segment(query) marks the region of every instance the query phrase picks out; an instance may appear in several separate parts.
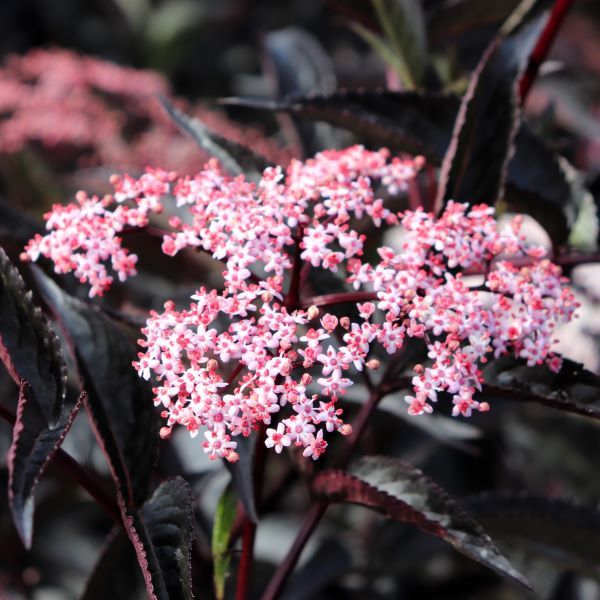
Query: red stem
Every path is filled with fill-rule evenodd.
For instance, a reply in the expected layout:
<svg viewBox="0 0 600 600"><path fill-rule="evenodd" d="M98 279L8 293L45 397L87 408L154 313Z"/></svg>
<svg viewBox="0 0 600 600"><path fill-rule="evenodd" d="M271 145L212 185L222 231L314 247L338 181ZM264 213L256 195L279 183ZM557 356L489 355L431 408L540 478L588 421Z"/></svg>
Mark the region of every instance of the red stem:
<svg viewBox="0 0 600 600"><path fill-rule="evenodd" d="M256 530L256 524L250 518L246 517L243 525L242 540L242 554L238 570L235 600L247 600L249 594L251 583L251 577L254 554L254 542ZM264 443L266 435L266 426L262 423L259 428L254 458L253 482L255 499L255 505L259 508L261 501L261 492L264 475L266 454L266 448Z"/></svg>
<svg viewBox="0 0 600 600"><path fill-rule="evenodd" d="M300 305L303 309L313 305L320 307L344 303L372 301L378 298L376 292L368 291L358 291L354 292L346 292L309 297L301 301ZM600 262L600 253L591 253L589 254L582 254L560 255L552 258L552 262L561 266L568 267L574 267L580 265ZM540 260L523 256L506 259L517 267L529 266ZM484 271L478 270L469 270L465 271L464 275L487 275L489 272L489 265Z"/></svg>
<svg viewBox="0 0 600 600"><path fill-rule="evenodd" d="M293 570L308 540L329 506L329 502L321 501L312 505L298 534L286 556L275 572L263 595L261 600L276 600L282 591L287 579ZM355 420L352 434L344 451L339 460L338 468L345 467L366 427L369 417L383 396L378 388L372 390L366 403L361 408Z"/></svg>
<svg viewBox="0 0 600 600"><path fill-rule="evenodd" d="M346 292L316 296L308 298L302 301L300 305L303 308L307 308L313 305L321 307L343 303L371 301L378 298L375 292L365 291L358 291L356 292Z"/></svg>
<svg viewBox="0 0 600 600"><path fill-rule="evenodd" d="M554 5L552 12L544 29L538 40L536 45L530 57L529 62L520 82L519 91L522 106L524 104L537 75L540 67L546 58L560 28L574 0L557 0Z"/></svg>
<svg viewBox="0 0 600 600"><path fill-rule="evenodd" d="M243 525L242 542L242 553L238 571L238 575L235 600L247 600L251 581L251 574L253 559L253 553L256 525L252 520L246 518Z"/></svg>
<svg viewBox="0 0 600 600"><path fill-rule="evenodd" d="M285 306L290 312L297 308L299 300L301 284L301 275L303 264L301 257L302 249L301 251L300 244L304 234L304 228L302 227L299 231L296 240L295 256L292 271L289 289L284 301Z"/></svg>
<svg viewBox="0 0 600 600"><path fill-rule="evenodd" d="M298 534L293 544L284 560L277 569L262 597L262 600L274 600L278 598L289 575L293 569L303 550L305 545L323 516L329 504L326 502L320 502L312 505Z"/></svg>

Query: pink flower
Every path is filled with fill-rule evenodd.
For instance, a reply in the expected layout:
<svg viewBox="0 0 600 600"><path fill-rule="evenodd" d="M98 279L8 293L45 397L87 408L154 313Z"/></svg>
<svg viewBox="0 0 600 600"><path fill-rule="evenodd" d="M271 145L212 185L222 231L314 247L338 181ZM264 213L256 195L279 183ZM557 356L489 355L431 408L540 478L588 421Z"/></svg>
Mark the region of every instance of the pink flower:
<svg viewBox="0 0 600 600"><path fill-rule="evenodd" d="M267 437L265 441L265 446L269 448L274 448L277 453L281 453L284 447L290 446L291 440L289 436L285 434L286 429L285 425L280 422L277 427L277 429L270 428L266 430Z"/></svg>

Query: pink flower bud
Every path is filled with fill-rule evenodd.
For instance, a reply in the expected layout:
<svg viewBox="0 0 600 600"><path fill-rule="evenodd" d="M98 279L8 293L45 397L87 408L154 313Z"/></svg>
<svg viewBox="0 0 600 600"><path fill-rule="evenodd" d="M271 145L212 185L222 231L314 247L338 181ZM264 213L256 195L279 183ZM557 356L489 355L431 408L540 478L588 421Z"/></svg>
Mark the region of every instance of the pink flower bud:
<svg viewBox="0 0 600 600"><path fill-rule="evenodd" d="M343 435L346 436L351 434L352 432L352 426L349 424L344 424L339 428L339 432Z"/></svg>
<svg viewBox="0 0 600 600"><path fill-rule="evenodd" d="M313 305L308 308L307 312L307 316L308 320L312 320L315 318L319 315L319 309L317 306Z"/></svg>

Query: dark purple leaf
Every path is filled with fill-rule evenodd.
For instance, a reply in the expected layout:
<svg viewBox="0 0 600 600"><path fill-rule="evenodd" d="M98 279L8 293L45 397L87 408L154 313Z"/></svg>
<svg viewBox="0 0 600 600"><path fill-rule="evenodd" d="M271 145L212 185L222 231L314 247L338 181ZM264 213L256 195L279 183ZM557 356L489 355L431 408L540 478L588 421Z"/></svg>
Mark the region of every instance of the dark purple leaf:
<svg viewBox="0 0 600 600"><path fill-rule="evenodd" d="M58 339L39 309L35 307L21 277L0 247L0 357L5 364L11 376L21 386L12 443L8 457L9 483L9 500L14 522L25 545L29 548L32 538L33 491L47 464L62 442L76 413L77 407L72 411L65 406L66 384L66 368Z"/></svg>
<svg viewBox="0 0 600 600"><path fill-rule="evenodd" d="M22 210L16 207L4 198L0 197L0 236L6 237L19 243L20 247L24 245L38 233L43 233L43 223Z"/></svg>
<svg viewBox="0 0 600 600"><path fill-rule="evenodd" d="M443 162L437 199L439 210L450 200L462 202L495 204L502 196L506 177L506 171L520 119L517 92L517 84L538 38L547 20L551 0L523 0L507 20L496 37L489 46L471 78L467 92L462 100L449 147Z"/></svg>
<svg viewBox="0 0 600 600"><path fill-rule="evenodd" d="M89 394L84 404L90 415L96 437L107 458L116 484L120 489L128 507L140 505L148 493L152 469L156 457L158 434L158 415L153 405L151 387L137 375L131 363L137 358L136 347L126 330L95 307L68 295L39 269L34 267L33 271L40 290L74 348L85 389Z"/></svg>
<svg viewBox="0 0 600 600"><path fill-rule="evenodd" d="M481 397L491 401L505 399L538 403L561 410L590 417L596 419L600 419L600 376L585 369L583 365L567 359L563 359L563 364L559 373L554 373L546 365L529 367L522 361L508 357L503 357L492 362L484 371L486 382Z"/></svg>
<svg viewBox="0 0 600 600"><path fill-rule="evenodd" d="M233 484L248 516L253 522L258 522L258 516L256 508L253 472L254 455L257 441L257 433L253 432L249 437L238 436L237 441L237 446L236 450L240 457L238 461L234 463L223 461L229 471L232 479Z"/></svg>
<svg viewBox="0 0 600 600"><path fill-rule="evenodd" d="M200 120L190 117L175 107L165 98L161 96L160 100L165 110L179 128L185 133L191 136L198 146L211 156L217 158L224 169L232 176L243 174L250 178L257 178L269 164L266 158L256 153L250 148L223 137L209 130Z"/></svg>
<svg viewBox="0 0 600 600"><path fill-rule="evenodd" d="M66 393L66 368L59 341L38 307L33 304L31 292L26 290L23 279L0 247L0 357L17 385L23 380L27 381L40 406L47 421L52 424L61 418Z"/></svg>
<svg viewBox="0 0 600 600"><path fill-rule="evenodd" d="M20 388L16 420L13 430L13 440L8 455L7 461L9 472L9 502L15 524L27 548L31 547L34 505L33 491L50 460L61 445L85 397L83 392L72 411L66 410L56 423L49 424L37 397L28 383L22 380Z"/></svg>
<svg viewBox="0 0 600 600"><path fill-rule="evenodd" d="M369 507L392 519L411 524L451 544L456 550L520 584L530 587L526 579L511 566L479 524L466 514L446 493L419 470L394 458L379 456L365 456L350 466L349 471L327 470L317 475L313 482L313 491L321 499L336 502L349 502Z"/></svg>
<svg viewBox="0 0 600 600"><path fill-rule="evenodd" d="M328 95L316 94L287 98L279 101L255 99L231 98L224 100L225 104L283 112L314 120L320 120L347 129L376 144L386 146L393 150L424 156L432 163L439 164L449 143L451 130L460 104L459 99L455 96L430 93L366 91L338 91Z"/></svg>
<svg viewBox="0 0 600 600"><path fill-rule="evenodd" d="M515 139L515 152L508 165L507 178L506 200L512 210L529 214L541 224L555 243L562 243L567 239L570 230L576 220L579 200L572 190L564 169L557 155L523 122Z"/></svg>
<svg viewBox="0 0 600 600"><path fill-rule="evenodd" d="M108 537L99 559L86 583L85 589L80 600L105 600L109 598L113 600L129 600L140 595L135 593L142 588L143 582L137 563L137 558L133 546L124 531L120 527L115 527Z"/></svg>
<svg viewBox="0 0 600 600"><path fill-rule="evenodd" d="M136 511L128 511L123 506L125 525L130 539L133 544L145 580L148 597L153 600L186 600L192 598L191 565L191 550L193 538L193 499L190 487L182 478L178 477L161 484L147 501Z"/></svg>
<svg viewBox="0 0 600 600"><path fill-rule="evenodd" d="M507 541L516 541L521 549L527 549L533 553L542 554L554 560L596 569L600 564L600 513L597 508L581 505L569 500L547 497L525 493L495 492L480 495L467 501L468 510L496 536Z"/></svg>

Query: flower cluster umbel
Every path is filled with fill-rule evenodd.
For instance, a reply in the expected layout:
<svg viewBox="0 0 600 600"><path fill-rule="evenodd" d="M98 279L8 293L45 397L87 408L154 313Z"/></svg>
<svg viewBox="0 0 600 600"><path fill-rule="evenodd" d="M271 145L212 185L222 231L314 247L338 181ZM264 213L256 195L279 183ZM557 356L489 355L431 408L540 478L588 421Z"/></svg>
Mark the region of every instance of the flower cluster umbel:
<svg viewBox="0 0 600 600"><path fill-rule="evenodd" d="M157 96L162 96L204 123L208 129L253 149L270 160L287 162L290 156L258 129L234 123L221 112L199 105L192 105L173 96L165 78L156 72L129 68L63 49L35 49L22 56L10 55L0 66L0 155L16 153L29 146L42 151L42 156L53 164L72 164L76 160L81 166L100 165L116 169L129 169L142 172L146 165L161 165L164 169L176 164L181 173L195 173L209 157L198 149L194 141L180 132L160 104Z"/></svg>
<svg viewBox="0 0 600 600"><path fill-rule="evenodd" d="M126 228L146 226L151 213L161 212L165 198L189 213L187 218L171 217L169 232L163 237L163 251L170 256L187 247L196 247L225 263L222 290L199 288L187 309L179 310L169 301L162 312L151 312L140 343L144 349L134 367L144 379L156 378L155 401L167 423L160 433L167 437L176 423L185 426L193 436L204 428L204 450L212 458L237 459L235 436L247 435L261 423L269 425L265 443L280 453L285 446L302 446L304 455L316 459L328 446L323 432L351 433L338 402L360 371L379 367L373 351L396 355L409 338L421 338L426 345L430 362L415 367L414 395L405 397L412 415L431 411L441 392L452 398L454 415L488 410L488 404L474 399L482 384L481 365L491 357L511 353L533 365L547 362L552 369L560 369L560 359L551 352L554 329L571 318L577 305L558 267L544 258L541 249L527 247L519 231L520 219L500 230L490 208L449 202L440 218L421 210L396 213L385 206L380 194L396 195L407 190L423 160L392 158L386 150L371 152L358 145L341 151L326 151L305 162L293 161L285 172L279 167L266 169L259 184L227 176L213 160L197 176L178 178L174 173L152 170L140 178L113 177L114 195L101 199L79 195L79 205L56 207L48 217L49 235L31 240L25 252L33 261L41 254L52 259L58 272L74 271L81 280L91 282L91 294L101 294L112 282L104 264L108 259L121 280L135 273L136 257L126 252L117 234ZM375 226L400 224L404 231L401 249L378 248L378 261L362 261L365 238L355 227L358 220L368 219ZM333 300L348 311L346 317L325 312L332 296L303 298L311 270L330 271L355 289ZM482 283L470 287L461 273L480 271ZM517 257L528 265L519 267L509 257Z"/></svg>

